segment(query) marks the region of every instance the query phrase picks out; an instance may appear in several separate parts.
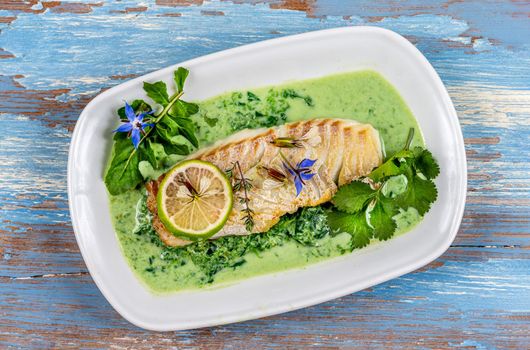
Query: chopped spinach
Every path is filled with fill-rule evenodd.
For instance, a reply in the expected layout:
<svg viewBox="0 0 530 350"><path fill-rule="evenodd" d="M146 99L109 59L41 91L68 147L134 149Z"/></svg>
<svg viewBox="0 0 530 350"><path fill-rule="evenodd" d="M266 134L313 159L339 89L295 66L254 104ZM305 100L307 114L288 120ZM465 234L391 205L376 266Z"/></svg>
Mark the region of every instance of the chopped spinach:
<svg viewBox="0 0 530 350"><path fill-rule="evenodd" d="M259 253L284 244L290 241L294 241L301 245L312 246L318 245L318 241L331 233L331 230L327 224L327 217L322 207L306 207L293 214L284 215L277 224L266 233L243 236L227 236L215 240L199 241L184 247L168 247L160 239L151 224L151 215L147 208L145 196L140 203L137 213L137 225L134 234L144 235L153 243L161 247L163 251L159 258L167 264L180 266L191 260L204 274L203 283L207 284L213 282L216 274L225 268L233 268L245 264L245 254L250 253Z"/></svg>

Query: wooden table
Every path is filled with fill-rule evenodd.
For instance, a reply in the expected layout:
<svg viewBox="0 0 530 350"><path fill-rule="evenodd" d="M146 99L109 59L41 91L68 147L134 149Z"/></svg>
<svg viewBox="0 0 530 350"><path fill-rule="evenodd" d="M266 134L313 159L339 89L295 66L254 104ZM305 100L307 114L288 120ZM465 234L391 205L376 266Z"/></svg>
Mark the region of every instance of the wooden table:
<svg viewBox="0 0 530 350"><path fill-rule="evenodd" d="M24 346L37 348L92 347L137 348L164 347L246 348L361 347L404 347L527 348L530 343L530 3L523 1L448 1L444 3L432 1L328 1L278 0L222 1L182 0L134 1L52 2L0 0L0 348ZM164 333L149 332L130 325L111 308L89 276L76 244L69 217L66 190L66 168L70 136L81 109L99 92L133 77L194 57L260 40L325 28L363 24L386 27L404 35L426 55L443 79L455 104L465 136L469 170L469 188L465 216L454 245L440 258L421 270L369 289L318 306L258 320L207 329Z"/></svg>

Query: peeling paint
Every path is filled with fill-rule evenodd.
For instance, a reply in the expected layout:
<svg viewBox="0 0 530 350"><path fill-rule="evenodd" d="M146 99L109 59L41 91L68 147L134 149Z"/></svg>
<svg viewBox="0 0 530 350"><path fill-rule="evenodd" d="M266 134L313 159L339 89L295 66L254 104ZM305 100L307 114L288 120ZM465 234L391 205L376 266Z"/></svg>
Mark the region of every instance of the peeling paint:
<svg viewBox="0 0 530 350"><path fill-rule="evenodd" d="M214 11L202 10L201 13L201 15L206 16L223 16L225 15L224 12L220 11Z"/></svg>
<svg viewBox="0 0 530 350"><path fill-rule="evenodd" d="M156 0L156 4L160 6L167 6L172 7L185 6L198 5L198 6L202 5L204 1L202 0Z"/></svg>
<svg viewBox="0 0 530 350"><path fill-rule="evenodd" d="M123 10L111 10L110 13L119 13L123 14L144 12L149 8L145 6L139 6L137 7L127 7Z"/></svg>

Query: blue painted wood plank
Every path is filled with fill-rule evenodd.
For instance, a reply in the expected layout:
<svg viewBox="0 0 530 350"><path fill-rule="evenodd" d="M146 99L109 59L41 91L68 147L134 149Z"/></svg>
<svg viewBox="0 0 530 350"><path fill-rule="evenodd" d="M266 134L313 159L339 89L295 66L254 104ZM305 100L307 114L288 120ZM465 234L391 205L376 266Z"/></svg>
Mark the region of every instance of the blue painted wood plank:
<svg viewBox="0 0 530 350"><path fill-rule="evenodd" d="M106 347L112 335L127 334L118 342L123 347L149 348L155 344L165 344L198 346L205 338L209 346L221 348L225 346L249 348L266 344L272 348L283 348L291 344L300 347L308 345L351 346L370 343L373 347L408 347L412 344L429 348L440 348L452 345L464 346L472 339L475 345L485 348L506 347L522 348L526 345L530 316L527 312L530 277L527 272L530 267L530 259L492 259L464 264L460 262L441 259L441 264L423 272L414 273L361 292L317 306L263 319L203 330L163 333L147 332L131 326L113 311L87 275L53 278L0 280L2 312L13 324L0 328L0 346L26 345L30 334L32 343L41 347L61 347L78 341L81 332L93 347ZM59 297L52 297L57 291L61 291ZM472 255L473 248L468 248L468 255Z"/></svg>
<svg viewBox="0 0 530 350"><path fill-rule="evenodd" d="M85 347L147 347L169 345L223 347L352 346L446 347L453 346L477 348L509 347L522 348L530 342L529 244L530 230L530 152L525 152L530 134L530 7L523 2L479 1L441 3L437 1L375 2L252 0L242 4L227 1L161 0L156 3L129 0L117 2L72 2L0 1L0 131L0 199L0 346L66 347L81 344ZM422 270L362 292L315 307L265 319L206 330L161 334L142 331L128 324L111 309L89 278L75 243L68 217L66 191L66 162L70 133L83 106L100 91L130 78L193 57L260 40L312 30L361 24L376 25L392 29L406 36L426 55L444 80L455 105L465 134L469 170L469 189L465 215L457 240L443 257Z"/></svg>

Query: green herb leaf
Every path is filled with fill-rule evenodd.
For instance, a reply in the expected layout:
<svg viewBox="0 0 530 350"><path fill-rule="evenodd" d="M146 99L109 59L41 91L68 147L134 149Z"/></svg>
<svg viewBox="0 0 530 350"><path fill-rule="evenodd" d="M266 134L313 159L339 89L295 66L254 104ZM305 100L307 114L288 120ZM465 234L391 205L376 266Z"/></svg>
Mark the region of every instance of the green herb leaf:
<svg viewBox="0 0 530 350"><path fill-rule="evenodd" d="M163 143L164 149L167 154L171 154L186 155L190 153L188 146L188 142L183 136L178 133L179 127L177 123L173 121L167 123L162 123L157 126L156 132L159 137L164 141Z"/></svg>
<svg viewBox="0 0 530 350"><path fill-rule="evenodd" d="M398 208L392 201L387 199L386 201L378 200L375 203L370 213L370 224L373 228L373 232L374 236L380 240L387 240L392 237L395 231L397 226L392 217L398 213Z"/></svg>
<svg viewBox="0 0 530 350"><path fill-rule="evenodd" d="M174 103L170 110L169 115L176 117L184 117L182 118L188 117L198 112L199 108L197 104L187 102L180 100L178 100L178 101Z"/></svg>
<svg viewBox="0 0 530 350"><path fill-rule="evenodd" d="M402 150L391 157L385 162L380 166L371 172L368 176L370 178L376 182L380 182L385 179L392 176L399 175L403 173L402 169L400 169L403 161L406 162L408 158L412 158L415 154L413 152L406 150Z"/></svg>
<svg viewBox="0 0 530 350"><path fill-rule="evenodd" d="M332 211L328 213L328 224L332 230L336 231L349 233L352 237L352 249L357 248L361 248L369 244L370 240L372 237L372 229L368 226L364 210L355 214L351 214L338 211Z"/></svg>
<svg viewBox="0 0 530 350"><path fill-rule="evenodd" d="M355 213L359 211L364 207L368 200L374 196L376 192L370 188L370 185L359 181L355 181L347 185L340 187L338 191L333 198L333 202L336 207L340 210L351 214Z"/></svg>
<svg viewBox="0 0 530 350"><path fill-rule="evenodd" d="M188 118L176 118L177 123L178 122L179 126L179 130L180 134L184 136L187 140L189 140L194 147L198 147L199 145L198 139L196 138L195 133L195 126L192 121Z"/></svg>
<svg viewBox="0 0 530 350"><path fill-rule="evenodd" d="M169 102L169 96L167 91L167 87L165 83L161 81L153 83L144 82L143 88L148 96L154 101L159 104L163 106L167 106Z"/></svg>
<svg viewBox="0 0 530 350"><path fill-rule="evenodd" d="M104 181L110 194L116 195L136 187L143 179L138 167L140 159L139 158L138 152L131 153L134 151L134 147L129 139L119 139L114 142L113 154L111 162L105 174Z"/></svg>
<svg viewBox="0 0 530 350"><path fill-rule="evenodd" d="M431 152L426 149L420 147L416 147L414 151L415 155L415 166L417 171L422 173L427 179L434 179L439 175L440 171L439 165L438 165Z"/></svg>
<svg viewBox="0 0 530 350"><path fill-rule="evenodd" d="M186 70L188 69L182 67L178 67L178 68L174 73L174 80L177 88L177 92L182 92L183 90L184 84L189 74L189 70Z"/></svg>
<svg viewBox="0 0 530 350"><path fill-rule="evenodd" d="M282 92L282 96L285 98L298 98L303 99L307 106L311 107L314 106L312 98L309 96L305 96L301 95L298 93L293 89L284 89Z"/></svg>
<svg viewBox="0 0 530 350"><path fill-rule="evenodd" d="M145 159L152 165L155 170L161 168L164 162L167 157L164 147L161 143L154 142L149 138L144 145L146 146L141 148L141 158Z"/></svg>
<svg viewBox="0 0 530 350"><path fill-rule="evenodd" d="M310 217L310 220L296 220L296 228L288 234L295 240L303 245L314 246L319 242L317 240L331 233L331 229L327 224L326 215L318 215L323 209L316 210L316 208L306 207L301 210L300 216ZM308 213L313 213L316 214L312 216Z"/></svg>
<svg viewBox="0 0 530 350"><path fill-rule="evenodd" d="M429 209L431 205L437 198L437 190L435 185L432 180L424 180L410 170L407 173L408 183L407 190L401 195L396 198L397 202L401 208L406 209L409 207L415 208L422 217Z"/></svg>
<svg viewBox="0 0 530 350"><path fill-rule="evenodd" d="M247 100L250 101L260 101L260 98L255 94L249 91L247 91Z"/></svg>

